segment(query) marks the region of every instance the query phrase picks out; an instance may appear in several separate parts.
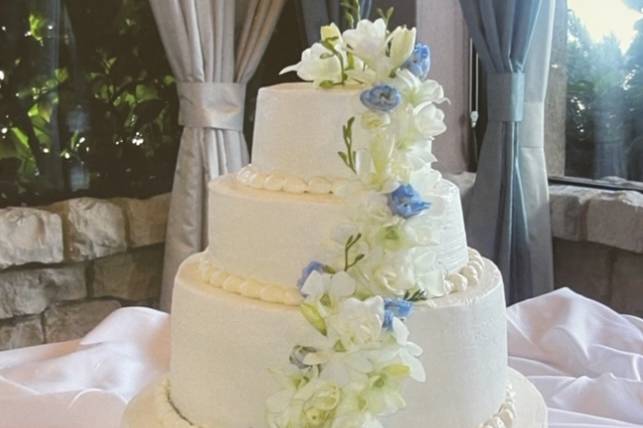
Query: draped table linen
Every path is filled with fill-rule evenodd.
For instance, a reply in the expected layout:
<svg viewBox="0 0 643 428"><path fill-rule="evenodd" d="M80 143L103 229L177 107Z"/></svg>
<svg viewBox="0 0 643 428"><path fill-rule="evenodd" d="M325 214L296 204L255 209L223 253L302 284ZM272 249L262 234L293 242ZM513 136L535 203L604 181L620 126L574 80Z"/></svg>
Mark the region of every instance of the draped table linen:
<svg viewBox="0 0 643 428"><path fill-rule="evenodd" d="M508 335L511 366L527 376L543 394L549 407L550 428L607 428L643 426L643 320L632 316L620 315L605 306L576 294L568 289L561 289L540 297L515 305L508 310ZM144 308L124 308L116 311L82 340L0 352L0 428L118 428L126 404L145 386L167 370L169 361L169 317L164 313Z"/></svg>

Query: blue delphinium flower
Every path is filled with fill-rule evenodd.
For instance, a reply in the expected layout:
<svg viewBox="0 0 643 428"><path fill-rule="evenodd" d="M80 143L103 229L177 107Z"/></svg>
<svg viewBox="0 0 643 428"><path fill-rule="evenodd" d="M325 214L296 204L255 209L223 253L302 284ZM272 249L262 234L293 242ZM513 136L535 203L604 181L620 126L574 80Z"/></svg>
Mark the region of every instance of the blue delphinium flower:
<svg viewBox="0 0 643 428"><path fill-rule="evenodd" d="M326 265L317 261L312 261L303 269L302 274L297 283L297 287L301 290L304 284L310 275L314 272L322 273L327 269Z"/></svg>
<svg viewBox="0 0 643 428"><path fill-rule="evenodd" d="M397 89L387 84L380 84L362 92L360 96L361 101L368 109L384 112L388 112L396 108L401 103L401 95Z"/></svg>
<svg viewBox="0 0 643 428"><path fill-rule="evenodd" d="M410 316L412 312L413 308L413 303L403 299L385 299L385 309L383 325L385 329L391 330L393 325L393 319L397 317L398 318L406 318Z"/></svg>
<svg viewBox="0 0 643 428"><path fill-rule="evenodd" d="M425 80L427 77L431 67L431 52L428 45L421 43L417 43L409 59L403 64L403 68L407 69L413 74L421 80Z"/></svg>
<svg viewBox="0 0 643 428"><path fill-rule="evenodd" d="M423 200L420 194L409 184L403 184L391 193L388 194L388 205L392 212L394 214L404 218L409 218L414 216L431 207L431 204Z"/></svg>

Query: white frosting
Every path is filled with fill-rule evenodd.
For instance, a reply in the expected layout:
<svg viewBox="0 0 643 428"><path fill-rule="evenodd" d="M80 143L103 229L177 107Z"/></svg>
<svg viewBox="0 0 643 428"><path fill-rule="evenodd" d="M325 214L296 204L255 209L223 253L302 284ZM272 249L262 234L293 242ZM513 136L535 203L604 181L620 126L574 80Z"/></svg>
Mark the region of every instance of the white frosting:
<svg viewBox="0 0 643 428"><path fill-rule="evenodd" d="M249 278L229 273L213 258L204 256L200 259L199 266L201 281L214 287L249 298L292 306L298 306L302 301L299 290L274 284L265 283ZM469 287L478 285L482 274L483 259L475 249L469 249L469 262L459 272L449 274L446 279L451 285L446 287L449 293L464 291ZM469 273L469 278L461 272Z"/></svg>
<svg viewBox="0 0 643 428"><path fill-rule="evenodd" d="M350 177L351 173L336 153L345 149L342 134L342 127L349 118L366 110L359 101L360 88L336 88L332 90L324 90L304 82L281 84L260 89L258 94L254 133L252 160L259 170L269 173L282 173L295 177L300 177L307 181L314 177ZM357 143L365 134L357 120L353 127L353 138Z"/></svg>
<svg viewBox="0 0 643 428"><path fill-rule="evenodd" d="M485 423L475 427L450 427L458 428L547 428L547 412L542 396L528 380L512 369L508 369L509 384L511 388L508 392L507 398L497 413ZM165 376L161 380L147 387L129 403L123 419L122 428L162 428L199 427L196 425L190 424L176 411L169 397L169 383ZM509 416L512 410L514 417ZM189 425L180 425L186 423ZM503 425L498 422L502 421Z"/></svg>
<svg viewBox="0 0 643 428"><path fill-rule="evenodd" d="M159 422L159 426L163 428L202 428L201 426L192 424L180 415L172 403L170 396L170 386L167 378L163 378L156 386L154 390L155 406L155 411ZM479 426L483 428L512 428L516 417L515 394L510 383L507 386L507 392L505 400L496 414L484 423Z"/></svg>
<svg viewBox="0 0 643 428"><path fill-rule="evenodd" d="M246 186L258 189L274 191L282 191L290 193L306 193L321 194L336 193L336 190L347 182L347 178L329 177L315 177L305 180L303 178L278 172L265 172L261 171L255 166L251 164L241 169L236 175L238 181Z"/></svg>
<svg viewBox="0 0 643 428"><path fill-rule="evenodd" d="M199 280L199 261L204 255L196 255L186 261L181 268L176 283L173 305L171 374L170 378L172 402L183 416L195 424L208 428L264 428L264 400L279 388L268 370L287 368L290 351L294 343L314 344L318 337L295 307L253 300L212 287ZM413 340L425 349L422 359L428 378L426 383L408 383L405 394L409 407L384 423L389 428L430 426L475 428L495 415L505 399L507 358L505 308L502 282L499 272L490 262L485 260L480 285L433 301L424 308L419 307L409 322Z"/></svg>
<svg viewBox="0 0 643 428"><path fill-rule="evenodd" d="M209 202L210 206L209 243L208 251L214 260L229 273L261 282L294 288L303 268L312 260L323 261L332 243L331 238L338 225L345 222L345 210L340 198L330 194L295 194L254 189L238 183L233 176L224 176L210 182ZM459 271L468 261L467 247L458 188L444 179L437 186L436 190L444 200L447 208L441 233L438 262L450 273Z"/></svg>

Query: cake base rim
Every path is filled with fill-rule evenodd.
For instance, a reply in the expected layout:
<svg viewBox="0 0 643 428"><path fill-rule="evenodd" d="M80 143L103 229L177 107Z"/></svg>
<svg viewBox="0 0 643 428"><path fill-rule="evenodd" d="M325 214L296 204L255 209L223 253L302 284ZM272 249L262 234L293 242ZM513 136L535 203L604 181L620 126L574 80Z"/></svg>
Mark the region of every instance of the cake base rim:
<svg viewBox="0 0 643 428"><path fill-rule="evenodd" d="M125 410L120 428L199 428L184 419L176 412L172 415L167 415L165 421L161 420L158 409L160 402L159 391L165 389L163 385L167 380L167 373L150 384L131 400ZM548 419L547 408L543 397L533 384L523 375L512 368L508 368L508 379L512 386L515 396L516 416L512 426L519 428L546 428ZM480 427L494 427L492 418L491 420L480 424ZM169 401L165 401L165 411L175 409ZM465 428L479 428L477 427L461 427Z"/></svg>

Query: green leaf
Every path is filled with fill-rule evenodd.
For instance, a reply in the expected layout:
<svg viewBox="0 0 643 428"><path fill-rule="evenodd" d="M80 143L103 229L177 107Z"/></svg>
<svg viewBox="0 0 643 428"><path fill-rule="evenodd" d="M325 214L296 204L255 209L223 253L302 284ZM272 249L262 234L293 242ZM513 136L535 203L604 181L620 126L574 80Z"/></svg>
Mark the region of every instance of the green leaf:
<svg viewBox="0 0 643 428"><path fill-rule="evenodd" d="M415 302L424 301L428 300L428 296L426 290L425 290L417 288L414 290L410 290L406 292L403 299L411 302Z"/></svg>
<svg viewBox="0 0 643 428"><path fill-rule="evenodd" d="M343 162L355 173L357 172L356 169L355 158L356 160L356 152L352 148L352 127L355 119L354 115L353 117L349 118L346 124L342 128L343 137L346 148L346 152L338 152L339 155Z"/></svg>

